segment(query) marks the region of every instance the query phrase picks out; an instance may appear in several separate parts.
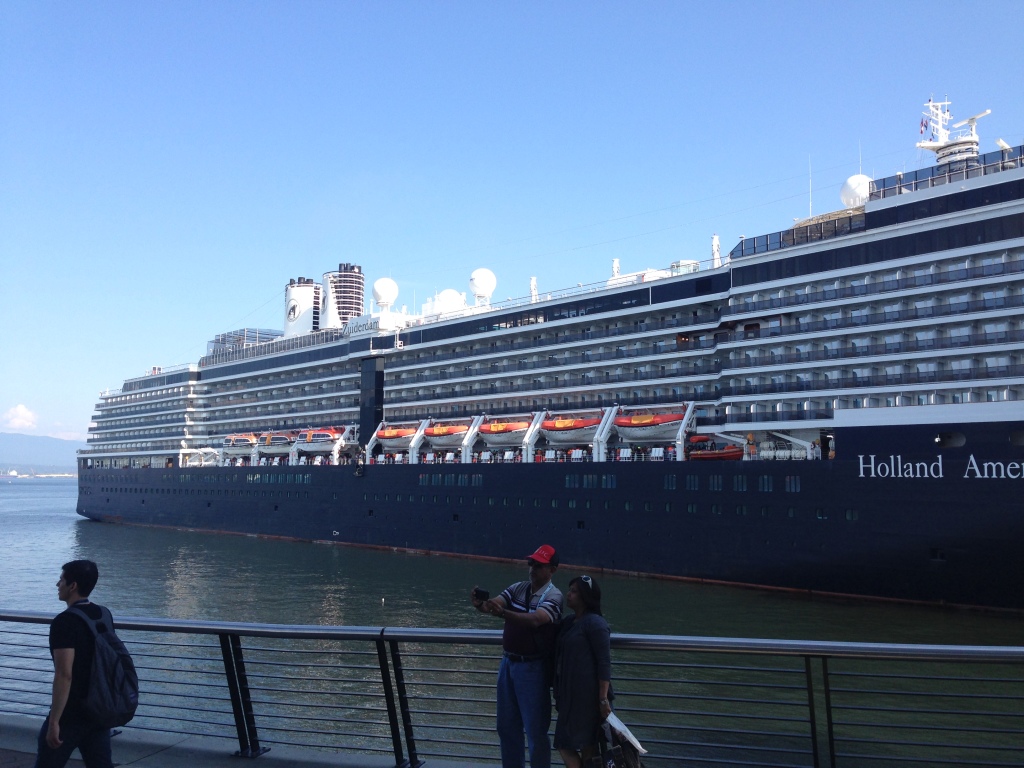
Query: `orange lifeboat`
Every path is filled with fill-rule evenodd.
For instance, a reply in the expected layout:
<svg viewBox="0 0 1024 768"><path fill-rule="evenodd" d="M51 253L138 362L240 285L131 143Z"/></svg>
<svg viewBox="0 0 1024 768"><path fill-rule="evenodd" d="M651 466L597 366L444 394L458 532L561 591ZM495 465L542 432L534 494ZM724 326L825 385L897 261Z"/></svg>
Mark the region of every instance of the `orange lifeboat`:
<svg viewBox="0 0 1024 768"><path fill-rule="evenodd" d="M323 428L313 428L301 431L296 438L296 442L300 444L332 444L342 437L344 433L344 428L325 427Z"/></svg>
<svg viewBox="0 0 1024 768"><path fill-rule="evenodd" d="M258 439L258 449L261 454L288 454L295 439L294 433L274 432L261 434Z"/></svg>
<svg viewBox="0 0 1024 768"><path fill-rule="evenodd" d="M465 424L446 425L442 424L435 424L426 428L424 432L426 438L432 446L440 448L461 446L463 440L469 429L469 426Z"/></svg>
<svg viewBox="0 0 1024 768"><path fill-rule="evenodd" d="M685 413L675 412L657 414L653 413L621 415L614 418L614 424L616 431L622 439L628 442L663 441L674 440L685 417Z"/></svg>
<svg viewBox="0 0 1024 768"><path fill-rule="evenodd" d="M418 429L414 427L386 427L377 431L376 435L385 450L394 451L405 450L409 448L412 439Z"/></svg>
<svg viewBox="0 0 1024 768"><path fill-rule="evenodd" d="M541 425L541 431L549 443L563 445L573 445L586 444L592 441L601 422L601 417L567 417L544 420Z"/></svg>
<svg viewBox="0 0 1024 768"><path fill-rule="evenodd" d="M691 436L687 449L687 460L742 460L744 453L744 448L738 445L726 445L720 448L706 435Z"/></svg>
<svg viewBox="0 0 1024 768"><path fill-rule="evenodd" d="M228 455L246 455L250 453L252 448L257 442L258 438L254 433L229 434L224 438L222 447Z"/></svg>
<svg viewBox="0 0 1024 768"><path fill-rule="evenodd" d="M507 447L520 446L524 440L525 434L531 425L531 421L489 421L479 426L479 433L483 441L490 447Z"/></svg>

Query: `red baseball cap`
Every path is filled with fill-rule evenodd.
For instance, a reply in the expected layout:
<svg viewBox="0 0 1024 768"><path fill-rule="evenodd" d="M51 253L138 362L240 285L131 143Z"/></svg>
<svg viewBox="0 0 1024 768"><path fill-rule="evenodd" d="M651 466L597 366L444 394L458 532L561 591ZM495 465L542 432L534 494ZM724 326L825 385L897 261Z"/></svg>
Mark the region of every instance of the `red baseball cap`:
<svg viewBox="0 0 1024 768"><path fill-rule="evenodd" d="M552 546L545 544L539 547L535 552L527 557L527 560L538 562L542 564L550 564L553 558L556 558L556 551Z"/></svg>

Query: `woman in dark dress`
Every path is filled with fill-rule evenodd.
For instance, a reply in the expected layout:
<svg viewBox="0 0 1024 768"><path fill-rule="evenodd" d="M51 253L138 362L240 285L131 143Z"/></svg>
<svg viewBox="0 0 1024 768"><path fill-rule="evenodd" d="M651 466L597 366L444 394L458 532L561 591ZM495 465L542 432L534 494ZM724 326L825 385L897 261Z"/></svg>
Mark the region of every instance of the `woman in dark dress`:
<svg viewBox="0 0 1024 768"><path fill-rule="evenodd" d="M581 576L571 580L565 603L574 613L563 618L560 624L556 650L556 669L554 686L555 702L558 713L553 745L558 749L567 768L581 768L583 761L596 753L598 728L611 711L610 663L610 630L601 613L601 594L597 584L590 576Z"/></svg>

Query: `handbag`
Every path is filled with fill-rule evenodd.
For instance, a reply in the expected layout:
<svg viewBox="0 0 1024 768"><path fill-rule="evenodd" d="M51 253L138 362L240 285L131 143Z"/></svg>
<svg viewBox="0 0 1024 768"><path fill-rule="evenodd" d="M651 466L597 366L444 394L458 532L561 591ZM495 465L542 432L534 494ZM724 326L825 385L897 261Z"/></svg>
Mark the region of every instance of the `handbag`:
<svg viewBox="0 0 1024 768"><path fill-rule="evenodd" d="M584 764L584 768L643 768L639 753L633 744L618 734L607 722L603 722L598 731L598 754L588 759Z"/></svg>

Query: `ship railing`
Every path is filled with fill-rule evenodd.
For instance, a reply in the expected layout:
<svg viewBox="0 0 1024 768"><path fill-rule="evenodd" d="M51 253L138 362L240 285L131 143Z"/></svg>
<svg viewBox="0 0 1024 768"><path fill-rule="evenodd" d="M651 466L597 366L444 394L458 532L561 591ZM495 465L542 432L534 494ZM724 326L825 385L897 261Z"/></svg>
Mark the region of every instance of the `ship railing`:
<svg viewBox="0 0 1024 768"><path fill-rule="evenodd" d="M842 360L926 351L951 350L969 346L986 346L1024 341L1024 330L983 332L943 338L922 339L874 344L849 345L827 349L778 354L772 354L761 349L757 350L759 354L724 361L722 365L723 371L753 367L767 367L802 362L830 360Z"/></svg>
<svg viewBox="0 0 1024 768"><path fill-rule="evenodd" d="M1002 150L998 150L983 154L967 163L948 163L914 171L901 173L871 182L869 200L877 200L926 189L962 180L996 173L1021 167L1024 156L1024 145Z"/></svg>
<svg viewBox="0 0 1024 768"><path fill-rule="evenodd" d="M1024 273L1024 259L965 268L955 269L897 279L883 280L868 284L864 283L837 288L826 288L819 291L796 293L790 296L774 297L757 301L745 301L728 306L720 311L723 317L752 313L824 302L833 302L840 299L856 297L866 297L936 285L945 285L983 278ZM751 331L742 331L736 334L731 334L729 338L748 338Z"/></svg>
<svg viewBox="0 0 1024 768"><path fill-rule="evenodd" d="M1002 766L1017 765L1024 750L1024 648L893 644L616 634L612 636L613 708L646 749L644 764L650 768L684 765L786 766L911 765ZM500 659L501 632L491 630L307 626L132 618L117 621L118 632L132 653L141 679L140 709L126 730L217 737L238 755L255 758L277 744L385 756L397 766L429 765L430 757L492 765L500 762L495 727L495 678ZM53 670L47 647L48 613L0 612L0 714L30 716L42 720L49 708Z"/></svg>

